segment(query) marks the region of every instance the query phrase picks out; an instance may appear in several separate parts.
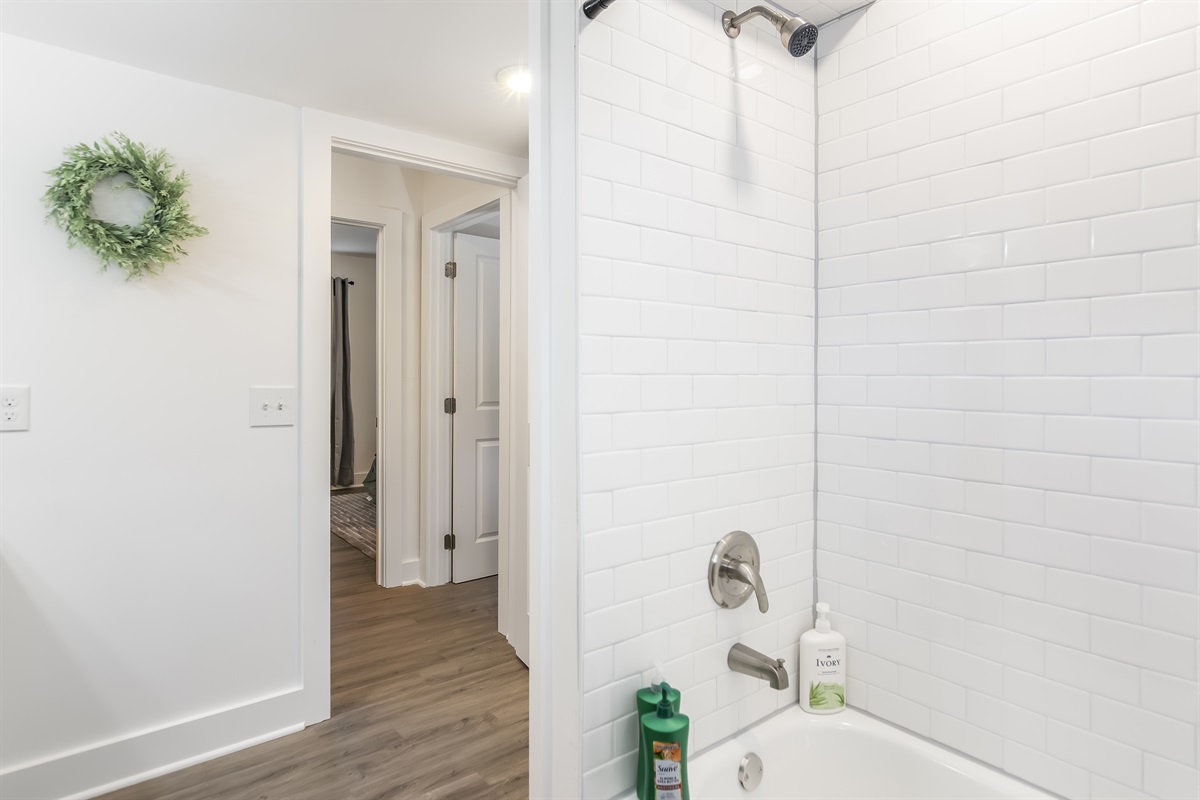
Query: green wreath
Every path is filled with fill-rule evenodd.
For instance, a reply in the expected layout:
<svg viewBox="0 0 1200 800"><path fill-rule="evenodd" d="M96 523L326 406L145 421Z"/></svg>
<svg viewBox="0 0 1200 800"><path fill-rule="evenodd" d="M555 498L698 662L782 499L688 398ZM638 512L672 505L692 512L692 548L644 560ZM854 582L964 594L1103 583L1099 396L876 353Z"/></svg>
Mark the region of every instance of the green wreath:
<svg viewBox="0 0 1200 800"><path fill-rule="evenodd" d="M112 263L120 267L132 279L159 272L165 264L178 261L178 256L187 254L179 243L185 239L206 235L208 230L194 223L184 196L189 184L185 173L170 174L175 166L165 150L149 151L120 132L89 146L82 143L67 149L67 160L47 174L55 179L43 198L49 209L47 218L53 221L67 234L69 246L84 245L100 258L102 272ZM125 226L92 217L92 194L98 182L122 173L128 174L132 181L114 186L142 191L151 201L152 205L138 224Z"/></svg>

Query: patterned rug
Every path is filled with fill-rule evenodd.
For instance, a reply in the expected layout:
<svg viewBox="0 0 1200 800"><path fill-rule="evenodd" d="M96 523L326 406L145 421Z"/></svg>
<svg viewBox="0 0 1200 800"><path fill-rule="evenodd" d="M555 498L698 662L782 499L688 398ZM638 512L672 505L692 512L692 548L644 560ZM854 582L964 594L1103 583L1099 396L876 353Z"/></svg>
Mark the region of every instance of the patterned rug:
<svg viewBox="0 0 1200 800"><path fill-rule="evenodd" d="M376 502L367 500L366 492L336 493L331 495L331 532L362 552L372 559L376 559L377 549L377 525Z"/></svg>

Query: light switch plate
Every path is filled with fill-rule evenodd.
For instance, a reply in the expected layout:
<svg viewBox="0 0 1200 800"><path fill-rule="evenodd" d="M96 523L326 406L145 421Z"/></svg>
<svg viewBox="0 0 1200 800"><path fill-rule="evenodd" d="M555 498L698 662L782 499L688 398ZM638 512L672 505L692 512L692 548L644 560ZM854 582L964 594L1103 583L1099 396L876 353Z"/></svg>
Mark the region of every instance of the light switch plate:
<svg viewBox="0 0 1200 800"><path fill-rule="evenodd" d="M295 426L297 418L296 387L251 387L250 392L250 427Z"/></svg>
<svg viewBox="0 0 1200 800"><path fill-rule="evenodd" d="M28 431L30 427L30 386L1 386L0 391L0 431Z"/></svg>

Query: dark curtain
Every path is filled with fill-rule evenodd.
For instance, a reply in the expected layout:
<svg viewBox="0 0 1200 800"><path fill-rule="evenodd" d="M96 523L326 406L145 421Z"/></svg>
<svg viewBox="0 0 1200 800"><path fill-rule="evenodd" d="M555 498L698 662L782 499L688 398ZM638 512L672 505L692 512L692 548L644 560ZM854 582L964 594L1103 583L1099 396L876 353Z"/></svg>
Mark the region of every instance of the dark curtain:
<svg viewBox="0 0 1200 800"><path fill-rule="evenodd" d="M348 281L344 278L332 278L332 323L331 428L331 486L351 486L354 481L354 441L350 378L350 350L348 308Z"/></svg>

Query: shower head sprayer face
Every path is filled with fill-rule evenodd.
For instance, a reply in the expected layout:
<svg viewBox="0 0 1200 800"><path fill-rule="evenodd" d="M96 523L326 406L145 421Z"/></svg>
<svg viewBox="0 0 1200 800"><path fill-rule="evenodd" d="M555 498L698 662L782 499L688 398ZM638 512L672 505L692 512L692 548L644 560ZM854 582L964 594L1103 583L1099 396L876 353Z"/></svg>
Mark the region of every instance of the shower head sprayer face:
<svg viewBox="0 0 1200 800"><path fill-rule="evenodd" d="M736 38L740 33L741 26L754 17L760 16L770 21L780 34L782 43L792 57L800 57L808 53L816 43L818 32L818 27L797 16L785 14L773 8L759 5L739 14L729 11L724 12L722 19L723 29L730 38Z"/></svg>
<svg viewBox="0 0 1200 800"><path fill-rule="evenodd" d="M815 46L818 35L818 30L817 26L798 17L791 17L781 30L781 39L785 47L792 56L798 58L804 56Z"/></svg>

